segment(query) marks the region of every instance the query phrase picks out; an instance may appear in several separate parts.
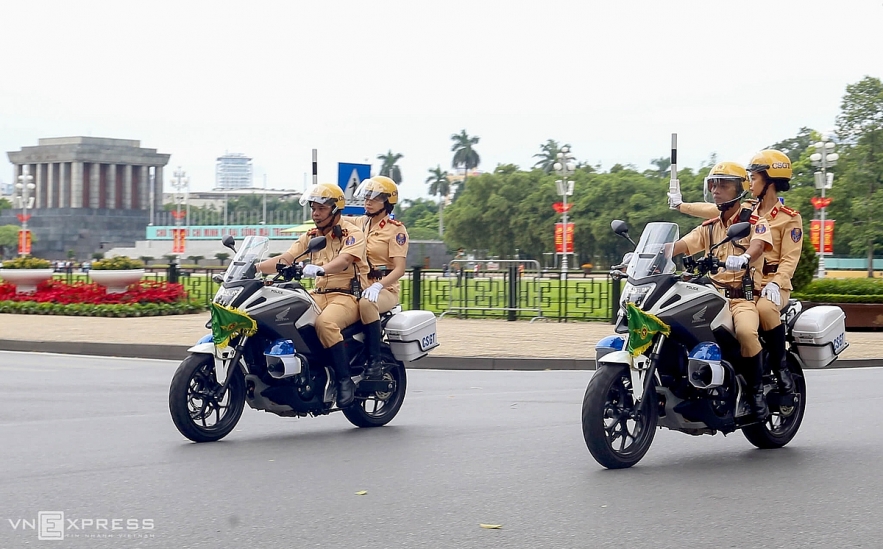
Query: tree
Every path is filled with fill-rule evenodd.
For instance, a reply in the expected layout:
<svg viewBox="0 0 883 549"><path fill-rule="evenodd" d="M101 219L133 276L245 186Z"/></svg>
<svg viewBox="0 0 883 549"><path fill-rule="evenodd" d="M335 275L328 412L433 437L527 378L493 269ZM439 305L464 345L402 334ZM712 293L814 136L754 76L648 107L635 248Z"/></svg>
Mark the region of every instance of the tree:
<svg viewBox="0 0 883 549"><path fill-rule="evenodd" d="M778 142L765 148L778 150L786 154L790 159L792 163L796 163L813 143L819 139L813 137L813 130L807 127L801 127L796 136Z"/></svg>
<svg viewBox="0 0 883 549"><path fill-rule="evenodd" d="M402 181L402 177L400 168L396 163L404 156L399 153L393 153L391 148L387 154L378 155L377 159L382 161L379 175L391 178L398 186Z"/></svg>
<svg viewBox="0 0 883 549"><path fill-rule="evenodd" d="M15 253L8 253L17 249L19 237L19 227L15 225L4 225L0 227L0 260Z"/></svg>
<svg viewBox="0 0 883 549"><path fill-rule="evenodd" d="M229 253L221 252L217 253L216 253L214 257L219 260L221 266L224 266L224 262L228 259L229 259L230 255Z"/></svg>
<svg viewBox="0 0 883 549"><path fill-rule="evenodd" d="M793 276L791 280L793 288L795 292L799 291L811 282L818 269L819 259L814 247L809 236L805 234L802 243L801 255Z"/></svg>
<svg viewBox="0 0 883 549"><path fill-rule="evenodd" d="M444 232L443 217L443 211L447 197L450 194L451 184L446 172L441 169L440 164L436 168L428 170L430 175L425 182L430 185L429 194L435 196L439 196L439 220L438 231L440 238Z"/></svg>
<svg viewBox="0 0 883 549"><path fill-rule="evenodd" d="M656 167L656 171L655 175L660 178L664 178L669 171L671 167L672 162L670 157L661 157L650 160L651 164Z"/></svg>
<svg viewBox="0 0 883 549"><path fill-rule="evenodd" d="M557 155L561 150L562 146L559 146L557 141L550 139L545 143L540 146L541 152L533 155L533 157L540 159L533 165L534 169L540 169L545 173L550 173L553 169L554 163L558 161ZM565 144L564 146L569 148L570 144Z"/></svg>
<svg viewBox="0 0 883 549"><path fill-rule="evenodd" d="M5 209L12 209L12 204L8 199L4 198L0 198L0 211L4 210Z"/></svg>
<svg viewBox="0 0 883 549"><path fill-rule="evenodd" d="M868 262L868 276L873 277L873 260L876 250L883 247L883 196L877 192L883 184L883 83L879 78L867 77L855 84L848 85L841 104L841 112L837 118L837 134L843 142L845 150L842 155L844 182L864 189L864 196L849 202L854 216L854 226L848 228L846 233L851 235L850 250L853 254L866 250Z"/></svg>
<svg viewBox="0 0 883 549"><path fill-rule="evenodd" d="M199 262L200 261L204 259L205 259L205 257L200 255L192 255L187 257L187 259L191 261L196 265L198 266Z"/></svg>
<svg viewBox="0 0 883 549"><path fill-rule="evenodd" d="M464 171L464 178L462 184L465 187L468 176L468 171L477 168L480 163L480 157L473 147L479 143L480 138L467 135L465 128L458 134L452 134L451 139L454 143L451 149L454 154L452 161L452 167L456 168L462 167Z"/></svg>

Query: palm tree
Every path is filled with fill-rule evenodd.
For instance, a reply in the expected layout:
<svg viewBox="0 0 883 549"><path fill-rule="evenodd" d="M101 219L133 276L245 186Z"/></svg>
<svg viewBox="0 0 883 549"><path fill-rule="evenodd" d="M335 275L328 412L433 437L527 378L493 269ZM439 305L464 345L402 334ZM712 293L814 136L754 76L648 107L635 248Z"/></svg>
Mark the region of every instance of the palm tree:
<svg viewBox="0 0 883 549"><path fill-rule="evenodd" d="M464 171L464 178L462 184L465 188L469 170L474 169L480 164L480 158L478 154L474 149L473 146L479 143L479 137L471 137L467 134L465 128L458 134L453 134L451 138L454 143L451 150L454 154L452 164L453 168L462 167Z"/></svg>
<svg viewBox="0 0 883 549"><path fill-rule="evenodd" d="M533 167L542 169L546 174L552 171L554 163L558 161L557 155L561 150L562 147L571 147L567 144L560 146L556 140L549 139L546 143L541 145L541 152L532 156L540 158Z"/></svg>
<svg viewBox="0 0 883 549"><path fill-rule="evenodd" d="M450 192L451 184L446 172L443 172L439 164L436 168L428 170L431 175L426 179L426 183L430 185L429 194L439 196L439 237L443 236L443 211L446 200Z"/></svg>
<svg viewBox="0 0 883 549"><path fill-rule="evenodd" d="M396 163L404 156L399 153L393 153L391 148L387 154L378 155L377 159L382 161L379 175L391 178L398 186L402 181L402 177L400 168Z"/></svg>
<svg viewBox="0 0 883 549"><path fill-rule="evenodd" d="M652 165L656 166L656 170L657 174L662 179L669 170L671 166L671 161L670 157L661 157L650 160Z"/></svg>

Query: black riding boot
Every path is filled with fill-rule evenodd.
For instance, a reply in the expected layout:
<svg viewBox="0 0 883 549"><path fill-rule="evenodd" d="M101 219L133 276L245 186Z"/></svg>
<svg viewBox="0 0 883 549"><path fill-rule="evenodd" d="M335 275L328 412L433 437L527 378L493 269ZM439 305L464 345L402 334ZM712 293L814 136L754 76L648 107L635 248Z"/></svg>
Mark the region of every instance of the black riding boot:
<svg viewBox="0 0 883 549"><path fill-rule="evenodd" d="M344 342L341 341L327 349L331 358L334 371L336 375L338 384L337 397L337 404L340 409L345 408L353 404L355 387L351 377L348 358Z"/></svg>
<svg viewBox="0 0 883 549"><path fill-rule="evenodd" d="M780 392L785 393L792 393L794 389L794 383L785 358L785 324L781 324L774 329L767 331L762 331L761 334L766 342L769 355L769 364L777 379Z"/></svg>
<svg viewBox="0 0 883 549"><path fill-rule="evenodd" d="M742 359L746 362L747 368L749 391L748 401L750 405L751 411L759 420L765 420L769 415L769 409L765 399L763 381L763 367L762 352L752 357Z"/></svg>
<svg viewBox="0 0 883 549"><path fill-rule="evenodd" d="M381 324L379 320L364 325L365 343L367 354L367 361L365 367L365 378L378 378L382 375L381 344Z"/></svg>

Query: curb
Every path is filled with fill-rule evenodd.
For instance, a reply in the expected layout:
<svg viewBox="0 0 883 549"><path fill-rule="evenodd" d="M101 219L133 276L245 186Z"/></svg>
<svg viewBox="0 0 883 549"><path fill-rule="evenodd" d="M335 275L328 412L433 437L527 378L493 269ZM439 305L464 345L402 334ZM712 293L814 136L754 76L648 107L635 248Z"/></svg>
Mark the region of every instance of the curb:
<svg viewBox="0 0 883 549"><path fill-rule="evenodd" d="M0 339L0 350L5 351L49 353L181 361L186 356L189 345L161 345L88 342L32 341ZM408 369L473 370L508 370L531 371L554 370L595 370L595 358L575 359L562 358L466 357L444 356L429 356L409 364ZM868 367L883 367L883 358L838 360L825 369Z"/></svg>

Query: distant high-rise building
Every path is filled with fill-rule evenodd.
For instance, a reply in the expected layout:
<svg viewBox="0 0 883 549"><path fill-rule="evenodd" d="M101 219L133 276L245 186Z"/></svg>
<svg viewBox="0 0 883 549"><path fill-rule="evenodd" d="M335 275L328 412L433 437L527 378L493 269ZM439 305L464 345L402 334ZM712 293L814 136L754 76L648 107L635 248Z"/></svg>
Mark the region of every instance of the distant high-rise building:
<svg viewBox="0 0 883 549"><path fill-rule="evenodd" d="M229 153L217 158L216 171L216 190L225 190L253 188L253 175L252 158L240 153Z"/></svg>

